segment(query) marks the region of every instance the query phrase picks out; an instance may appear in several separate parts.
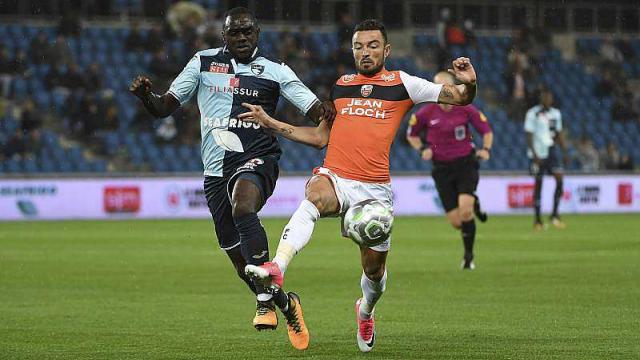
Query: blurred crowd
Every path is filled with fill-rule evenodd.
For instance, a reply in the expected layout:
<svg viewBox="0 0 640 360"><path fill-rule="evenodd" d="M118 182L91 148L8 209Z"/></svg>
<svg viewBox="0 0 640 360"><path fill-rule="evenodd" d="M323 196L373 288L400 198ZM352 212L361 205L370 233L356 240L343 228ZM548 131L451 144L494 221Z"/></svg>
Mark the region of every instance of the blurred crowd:
<svg viewBox="0 0 640 360"><path fill-rule="evenodd" d="M11 57L0 41L0 112L11 111L21 124L12 136L4 141L0 155L6 157L31 157L41 146L41 129L45 126L52 127L98 156L106 154L105 144L101 141L103 132L122 130L120 117L124 114L114 99L114 90L106 87L99 64L92 63L83 68L77 64L67 43L68 38L78 38L82 31L82 25L72 11L60 19L56 39L50 43L45 33L39 32L31 42L28 52L18 51ZM222 46L222 14L193 3L177 2L169 8L163 22L143 31L139 23L132 21L124 46L129 53L151 58L147 70L153 82L153 91L163 93L196 51ZM271 54L288 64L309 87L322 99L328 98L331 86L340 75L354 71L350 37L356 21L348 14L343 14L335 29L339 47L329 53L317 48L307 27L301 26L280 31L278 40L269 44ZM543 88L540 71L545 54L552 49L551 35L543 29L523 27L514 30L511 46L506 59L507 67L503 77L507 90L508 102L495 98L513 121L524 121L525 111L538 102L538 94ZM595 88L596 96L613 98L612 118L619 121L637 121L639 117L639 102L620 65L623 61L639 57L627 42L607 39L593 58L602 78ZM482 52L478 45L473 22L468 19L455 19L445 7L435 27L437 42L433 51L415 51L414 56L418 71L434 72L449 66L453 48L473 49L481 57ZM135 100L136 110L127 131L151 132L158 143L198 145L200 137L199 114L195 98L166 119L155 119ZM46 89L55 95L66 99L62 112L57 114L38 108L32 96L17 102L12 97L12 83L16 77L29 78L35 76L26 64L27 57L37 64L48 64L49 70L42 80ZM615 144L609 144L605 149L597 150L587 136L572 142L580 168L586 171L628 169L634 165L628 156L620 154ZM304 119L295 108L283 101L278 107L278 116L295 123L305 123ZM490 103L491 98L489 89L485 100Z"/></svg>

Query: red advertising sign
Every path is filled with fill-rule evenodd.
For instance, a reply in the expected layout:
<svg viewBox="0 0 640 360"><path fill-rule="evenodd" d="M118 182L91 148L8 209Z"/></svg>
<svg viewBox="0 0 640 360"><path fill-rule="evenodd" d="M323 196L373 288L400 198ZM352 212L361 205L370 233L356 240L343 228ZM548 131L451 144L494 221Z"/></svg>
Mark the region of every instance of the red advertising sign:
<svg viewBox="0 0 640 360"><path fill-rule="evenodd" d="M534 184L508 184L508 204L510 208L529 208L533 207L534 191Z"/></svg>
<svg viewBox="0 0 640 360"><path fill-rule="evenodd" d="M104 188L103 204L105 212L110 213L134 213L140 210L141 201L140 188L137 186L108 186Z"/></svg>
<svg viewBox="0 0 640 360"><path fill-rule="evenodd" d="M623 205L631 205L633 201L633 188L632 183L619 183L618 186L618 204Z"/></svg>

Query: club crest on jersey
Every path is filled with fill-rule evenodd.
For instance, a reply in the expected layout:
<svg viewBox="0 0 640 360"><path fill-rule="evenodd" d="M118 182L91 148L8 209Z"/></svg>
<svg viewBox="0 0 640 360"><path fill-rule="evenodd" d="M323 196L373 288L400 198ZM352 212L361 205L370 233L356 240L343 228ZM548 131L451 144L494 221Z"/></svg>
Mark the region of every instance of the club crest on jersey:
<svg viewBox="0 0 640 360"><path fill-rule="evenodd" d="M361 87L361 93L363 97L367 97L372 94L373 89L373 85L367 84L366 84Z"/></svg>
<svg viewBox="0 0 640 360"><path fill-rule="evenodd" d="M222 63L212 62L209 68L209 72L218 73L223 73L225 74L229 72L229 64Z"/></svg>
<svg viewBox="0 0 640 360"><path fill-rule="evenodd" d="M342 80L344 83L348 83L354 80L356 76L355 74L346 74L348 75L343 75Z"/></svg>
<svg viewBox="0 0 640 360"><path fill-rule="evenodd" d="M256 76L261 75L264 71L265 66L258 64L253 64L252 63L251 68L252 73L256 75Z"/></svg>
<svg viewBox="0 0 640 360"><path fill-rule="evenodd" d="M395 80L395 78L396 78L394 73L391 73L387 74L383 74L381 77L383 81L387 82L391 82Z"/></svg>
<svg viewBox="0 0 640 360"><path fill-rule="evenodd" d="M235 77L229 79L229 86L232 87L236 88L240 86L240 79Z"/></svg>

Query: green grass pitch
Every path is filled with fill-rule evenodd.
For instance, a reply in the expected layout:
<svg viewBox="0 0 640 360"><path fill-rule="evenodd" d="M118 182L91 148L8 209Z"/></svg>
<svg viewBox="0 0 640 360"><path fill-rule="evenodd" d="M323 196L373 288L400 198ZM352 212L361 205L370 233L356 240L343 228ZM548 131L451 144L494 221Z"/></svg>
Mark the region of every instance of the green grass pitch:
<svg viewBox="0 0 640 360"><path fill-rule="evenodd" d="M531 217L493 217L488 224L478 226L476 271L463 273L459 268L463 248L458 234L449 228L444 218L396 218L392 248L389 259L387 291L377 307L378 340L372 353L360 354L355 341L354 301L360 296L359 279L361 273L356 245L339 236L337 219L319 221L312 243L295 258L287 274L285 289L299 291L312 338L309 350L297 353L288 343L284 321L276 331L258 333L250 326L256 303L236 276L223 252L217 249L210 221L0 222L0 359L12 359L342 359L640 359L640 219L638 215L565 216L569 228L533 233ZM272 255L285 219L263 221L271 240Z"/></svg>

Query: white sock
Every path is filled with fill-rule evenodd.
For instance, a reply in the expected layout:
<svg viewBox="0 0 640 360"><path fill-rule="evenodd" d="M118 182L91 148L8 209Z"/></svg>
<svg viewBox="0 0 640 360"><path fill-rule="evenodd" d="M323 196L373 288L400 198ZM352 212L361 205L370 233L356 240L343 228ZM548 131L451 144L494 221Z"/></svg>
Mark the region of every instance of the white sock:
<svg viewBox="0 0 640 360"><path fill-rule="evenodd" d="M374 311L374 307L384 292L386 287L387 274L386 268L382 278L379 282L375 282L371 280L363 273L361 279L361 286L363 294L363 300L360 306L360 317L363 319L369 319L372 315Z"/></svg>
<svg viewBox="0 0 640 360"><path fill-rule="evenodd" d="M318 210L313 203L305 199L294 213L289 222L284 229L278 246L276 254L273 260L279 267L283 275L294 255L303 249L310 240L314 229L315 223L320 217Z"/></svg>

